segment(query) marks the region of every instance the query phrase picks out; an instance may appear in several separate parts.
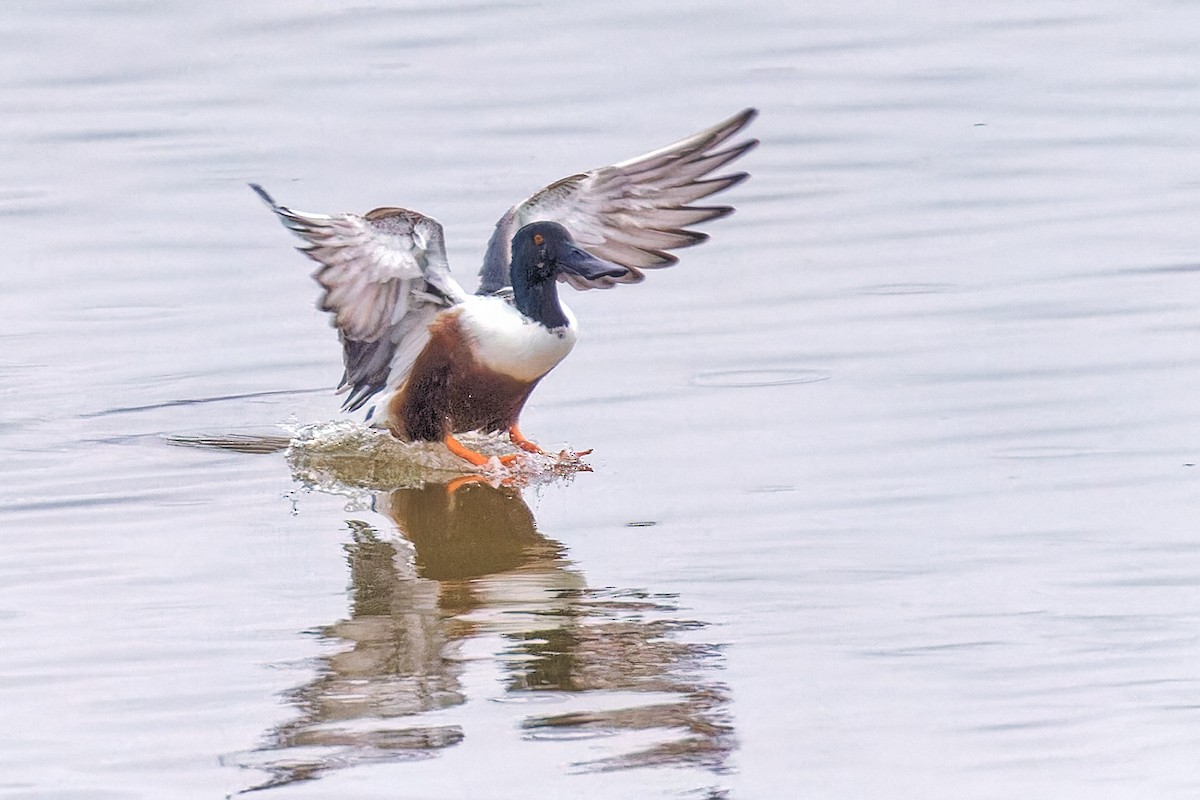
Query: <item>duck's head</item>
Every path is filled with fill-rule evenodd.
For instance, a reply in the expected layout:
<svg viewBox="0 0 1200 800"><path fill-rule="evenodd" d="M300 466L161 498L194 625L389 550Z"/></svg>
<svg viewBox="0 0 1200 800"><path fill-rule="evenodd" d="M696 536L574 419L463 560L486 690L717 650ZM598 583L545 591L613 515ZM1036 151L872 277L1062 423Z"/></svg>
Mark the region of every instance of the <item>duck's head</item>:
<svg viewBox="0 0 1200 800"><path fill-rule="evenodd" d="M513 238L510 274L516 305L523 314L551 328L560 327L568 323L558 301L555 283L560 275L574 275L589 283L594 282L598 285L609 284L630 274L628 268L593 256L575 242L566 228L556 222L538 221L522 227Z"/></svg>

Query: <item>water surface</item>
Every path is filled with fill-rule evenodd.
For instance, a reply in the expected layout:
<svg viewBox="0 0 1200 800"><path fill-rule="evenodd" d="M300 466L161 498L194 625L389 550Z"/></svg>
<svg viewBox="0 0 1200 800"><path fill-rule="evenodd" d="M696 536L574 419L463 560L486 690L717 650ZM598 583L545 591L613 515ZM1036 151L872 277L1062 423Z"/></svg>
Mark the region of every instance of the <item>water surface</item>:
<svg viewBox="0 0 1200 800"><path fill-rule="evenodd" d="M0 320L0 707L0 795L23 798L220 797L256 788L276 797L1191 797L1200 792L1200 542L1196 534L1200 377L1200 11L1187 3L1066 3L908 7L879 3L622 6L130 2L13 3L2 14L0 227L7 243ZM583 328L580 346L535 394L522 427L549 446L595 447L594 473L531 488L334 486L309 492L284 453L175 446L173 438L271 435L336 418L339 353L302 259L245 184L260 181L288 205L320 212L408 205L442 220L456 273L469 285L492 224L506 207L553 179L664 144L749 105L760 107L750 181L727 195L739 213L708 228L714 239L640 286L569 297Z"/></svg>

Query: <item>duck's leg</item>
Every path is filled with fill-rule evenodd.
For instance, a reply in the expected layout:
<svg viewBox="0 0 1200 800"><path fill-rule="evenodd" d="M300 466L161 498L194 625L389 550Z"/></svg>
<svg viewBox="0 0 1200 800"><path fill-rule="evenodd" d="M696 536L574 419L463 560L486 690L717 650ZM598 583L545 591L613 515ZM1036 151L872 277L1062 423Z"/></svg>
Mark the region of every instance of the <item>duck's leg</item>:
<svg viewBox="0 0 1200 800"><path fill-rule="evenodd" d="M475 466L484 466L489 462L490 457L466 447L453 436L448 434L443 441L451 453L467 461ZM499 457L500 464L509 464L516 458L518 454L508 454Z"/></svg>
<svg viewBox="0 0 1200 800"><path fill-rule="evenodd" d="M535 443L527 439L520 430L518 425L514 424L509 427L508 432L512 443L516 446L528 452L540 454L546 453Z"/></svg>
<svg viewBox="0 0 1200 800"><path fill-rule="evenodd" d="M514 424L509 429L509 433L510 439L514 445L529 452L545 455L550 455L535 443L527 439L520 430L518 426ZM581 457L589 454L593 451L590 449L573 453L574 456Z"/></svg>

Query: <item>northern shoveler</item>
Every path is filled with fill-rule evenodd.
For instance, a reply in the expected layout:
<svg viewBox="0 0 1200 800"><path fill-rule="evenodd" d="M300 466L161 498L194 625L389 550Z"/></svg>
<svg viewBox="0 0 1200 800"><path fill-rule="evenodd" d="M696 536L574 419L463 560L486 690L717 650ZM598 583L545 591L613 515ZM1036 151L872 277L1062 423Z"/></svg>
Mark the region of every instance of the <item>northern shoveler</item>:
<svg viewBox="0 0 1200 800"><path fill-rule="evenodd" d="M287 227L307 243L297 249L321 265L313 277L325 289L319 308L331 312L343 346L345 370L338 392L348 392L343 408L354 412L373 400L367 419L405 440L444 441L451 451L477 466L489 459L461 444L454 435L468 431L507 432L514 444L527 451L541 452L518 428L518 417L534 386L570 352L576 340L576 320L557 294L556 280L582 290L643 281L643 269L665 267L678 262L668 251L704 242L708 236L686 227L728 215L733 207L688 205L744 181L745 172L707 177L756 146L754 138L722 147L758 113L749 108L709 129L639 157L558 180L506 212L498 222L483 261L479 291L470 296L449 273L441 224L429 217L403 208L378 208L365 214L322 215L300 212L277 204L258 184L250 185Z"/></svg>

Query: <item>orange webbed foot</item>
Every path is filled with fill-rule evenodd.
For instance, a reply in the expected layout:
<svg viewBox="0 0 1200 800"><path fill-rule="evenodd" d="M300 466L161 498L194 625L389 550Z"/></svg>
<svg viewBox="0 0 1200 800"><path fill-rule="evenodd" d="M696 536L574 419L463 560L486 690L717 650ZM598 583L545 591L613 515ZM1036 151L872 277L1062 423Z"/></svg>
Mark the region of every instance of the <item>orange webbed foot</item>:
<svg viewBox="0 0 1200 800"><path fill-rule="evenodd" d="M527 439L520 430L518 426L514 424L508 430L511 442L516 446L528 452L539 454L545 454L545 451L540 448L537 444Z"/></svg>
<svg viewBox="0 0 1200 800"><path fill-rule="evenodd" d="M467 447L451 435L447 435L444 439L445 444L451 453L467 461L473 465L479 467L487 466L493 458ZM500 464L506 466L510 465L518 458L519 454L513 453L496 457Z"/></svg>

